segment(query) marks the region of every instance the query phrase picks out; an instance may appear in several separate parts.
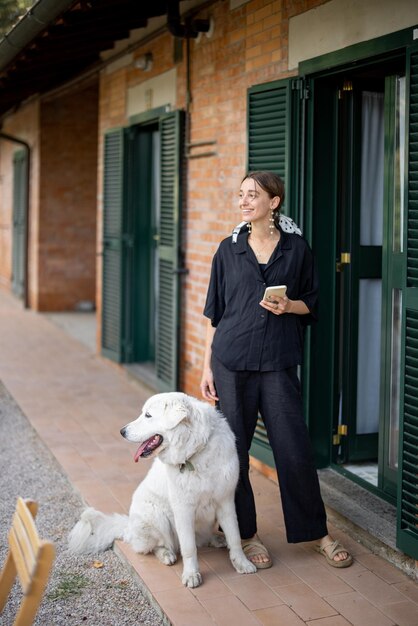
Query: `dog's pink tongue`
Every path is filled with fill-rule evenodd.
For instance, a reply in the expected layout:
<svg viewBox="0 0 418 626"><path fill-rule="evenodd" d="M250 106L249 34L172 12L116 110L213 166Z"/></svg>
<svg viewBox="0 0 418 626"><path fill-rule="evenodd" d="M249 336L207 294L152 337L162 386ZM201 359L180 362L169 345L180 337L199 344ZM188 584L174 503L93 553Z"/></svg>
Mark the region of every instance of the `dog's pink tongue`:
<svg viewBox="0 0 418 626"><path fill-rule="evenodd" d="M141 444L135 454L134 459L135 462L138 462L138 460L144 451L147 445L149 440L148 440Z"/></svg>

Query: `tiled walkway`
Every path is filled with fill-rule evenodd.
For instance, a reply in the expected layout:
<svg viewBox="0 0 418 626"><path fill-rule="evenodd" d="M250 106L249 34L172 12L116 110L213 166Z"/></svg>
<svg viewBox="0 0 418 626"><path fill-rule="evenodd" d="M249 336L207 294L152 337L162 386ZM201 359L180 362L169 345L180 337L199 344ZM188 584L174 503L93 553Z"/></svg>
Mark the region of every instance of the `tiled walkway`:
<svg viewBox="0 0 418 626"><path fill-rule="evenodd" d="M194 590L185 589L180 581L181 563L171 567L163 566L152 556L135 555L126 545L119 543L117 548L128 560L174 626L254 626L262 624L266 626L345 626L352 624L359 626L416 626L418 622L418 585L395 568L331 526L330 531L350 549L355 557L355 563L348 569L331 569L309 544L290 545L286 543L276 484L254 471L252 475L259 515L259 533L274 556L274 567L249 576L238 575L232 567L224 550L207 549L199 552L204 585ZM134 447L121 439L119 431L122 426L136 417L142 404L150 392L132 380L118 367L92 354L90 350L42 315L23 310L20 303L0 291L0 378L58 460L87 503L107 512L128 510L132 492L149 467L148 461L133 462Z"/></svg>

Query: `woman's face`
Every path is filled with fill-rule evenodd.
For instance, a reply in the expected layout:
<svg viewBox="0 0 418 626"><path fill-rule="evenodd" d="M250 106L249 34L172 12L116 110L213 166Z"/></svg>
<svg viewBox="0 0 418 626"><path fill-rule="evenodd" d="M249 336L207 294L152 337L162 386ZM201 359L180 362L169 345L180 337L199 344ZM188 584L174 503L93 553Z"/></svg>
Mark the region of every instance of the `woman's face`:
<svg viewBox="0 0 418 626"><path fill-rule="evenodd" d="M272 199L267 192L261 188L257 182L251 178L246 178L241 185L239 196L239 207L241 211L243 220L249 222L264 221L268 222L271 216L271 211L279 205L280 199L277 195Z"/></svg>

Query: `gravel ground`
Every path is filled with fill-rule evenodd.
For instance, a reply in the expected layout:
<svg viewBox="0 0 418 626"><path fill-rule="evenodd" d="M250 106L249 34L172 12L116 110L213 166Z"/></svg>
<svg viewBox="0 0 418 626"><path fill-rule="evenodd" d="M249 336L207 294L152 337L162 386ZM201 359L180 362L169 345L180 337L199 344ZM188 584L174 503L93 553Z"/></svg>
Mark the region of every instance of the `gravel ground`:
<svg viewBox="0 0 418 626"><path fill-rule="evenodd" d="M0 381L0 568L4 562L7 550L7 535L18 496L38 500L37 524L41 537L53 540L57 553L51 577L35 621L34 626L81 626L85 625L104 626L122 626L127 625L162 626L164 621L144 596L137 580L130 575L128 569L112 550L87 557L71 555L66 548L68 533L78 518L83 508L82 500L72 487L53 456L43 443ZM21 596L20 586L16 583L0 620L2 626L12 625Z"/></svg>

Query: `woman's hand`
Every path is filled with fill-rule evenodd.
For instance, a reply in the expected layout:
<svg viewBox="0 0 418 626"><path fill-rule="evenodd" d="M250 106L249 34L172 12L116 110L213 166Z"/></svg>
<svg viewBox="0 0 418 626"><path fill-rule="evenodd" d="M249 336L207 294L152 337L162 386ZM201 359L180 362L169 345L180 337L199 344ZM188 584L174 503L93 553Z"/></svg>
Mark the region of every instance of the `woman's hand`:
<svg viewBox="0 0 418 626"><path fill-rule="evenodd" d="M290 300L286 295L281 298L277 297L269 301L263 300L258 304L275 315L280 315L284 313L292 313L298 315L305 315L310 313L308 308L304 301L300 300Z"/></svg>
<svg viewBox="0 0 418 626"><path fill-rule="evenodd" d="M292 312L292 307L293 301L289 300L289 299L286 295L283 297L278 297L274 299L268 300L262 300L259 304L264 308L272 313L276 315L280 315L284 313L288 313Z"/></svg>
<svg viewBox="0 0 418 626"><path fill-rule="evenodd" d="M200 387L201 393L204 398L209 401L217 401L218 399L216 392L212 371L209 367L205 367L203 371Z"/></svg>

